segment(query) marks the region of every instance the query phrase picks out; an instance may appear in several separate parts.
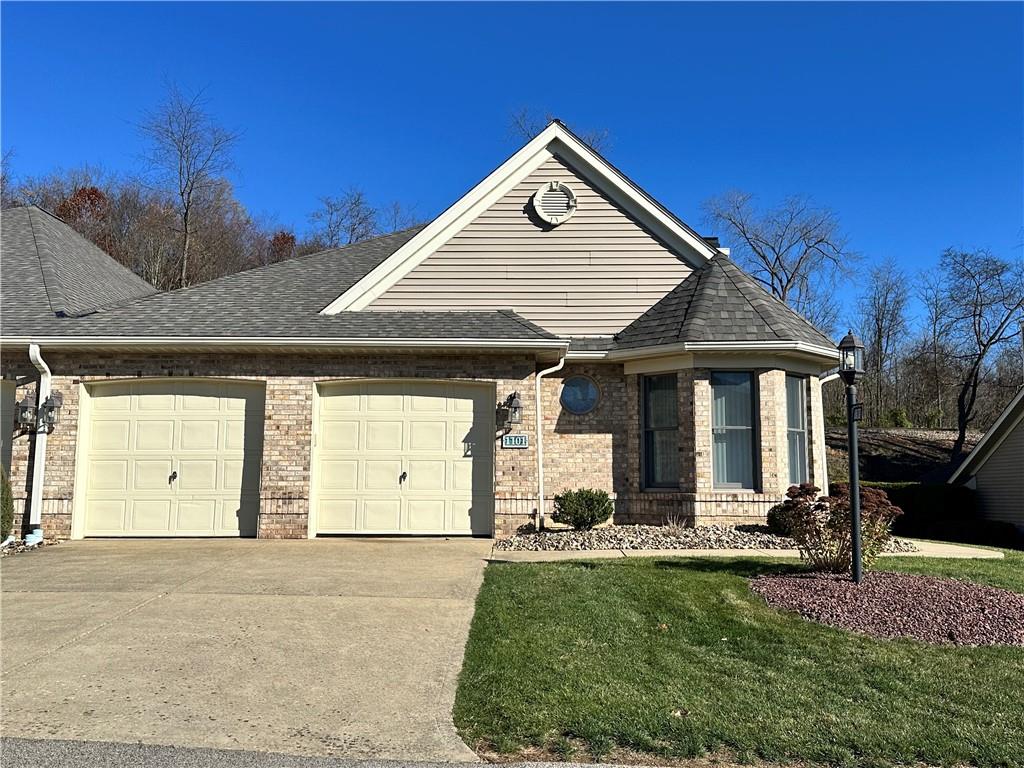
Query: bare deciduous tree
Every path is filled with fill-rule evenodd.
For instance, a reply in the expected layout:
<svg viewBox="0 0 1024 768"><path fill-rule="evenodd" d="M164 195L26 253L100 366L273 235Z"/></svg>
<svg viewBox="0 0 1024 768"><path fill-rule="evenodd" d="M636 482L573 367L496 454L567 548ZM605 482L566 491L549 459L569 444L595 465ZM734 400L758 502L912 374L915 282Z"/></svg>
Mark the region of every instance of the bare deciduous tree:
<svg viewBox="0 0 1024 768"><path fill-rule="evenodd" d="M942 311L946 319L945 335L954 352L958 376L957 413L957 435L953 451L954 459L962 453L968 428L975 419L978 392L992 354L1021 333L1020 324L1024 311L1024 262L1010 263L984 250L970 251L947 249L941 259Z"/></svg>
<svg viewBox="0 0 1024 768"><path fill-rule="evenodd" d="M907 278L892 259L888 259L869 271L869 282L861 299L861 329L866 341L866 361L870 378L865 389L871 392L873 401L869 413L875 425L882 425L888 418L891 404L887 397L889 388L895 396L895 410L899 410L899 397L898 353L901 342L905 340L908 323L907 310L909 291Z"/></svg>
<svg viewBox="0 0 1024 768"><path fill-rule="evenodd" d="M310 215L310 222L313 227L309 240L321 249L338 247L367 240L378 233L378 212L368 201L363 191L356 188L352 188L338 197L327 196L320 198L321 207Z"/></svg>
<svg viewBox="0 0 1024 768"><path fill-rule="evenodd" d="M13 192L12 166L14 155L14 149L8 149L3 151L2 158L0 158L0 208L6 209L16 204Z"/></svg>
<svg viewBox="0 0 1024 768"><path fill-rule="evenodd" d="M149 143L147 159L159 183L174 196L181 240L180 249L180 288L189 284L193 243L197 221L196 208L206 199L216 195L216 188L232 164L231 153L239 135L218 125L208 113L201 93L186 95L172 84L163 103L147 116L139 128Z"/></svg>
<svg viewBox="0 0 1024 768"><path fill-rule="evenodd" d="M739 190L706 200L703 206L706 221L711 226L722 229L735 240L734 251L738 259L767 290L796 309L825 333L832 334L839 311L833 295L836 277L847 272L858 256L847 248L847 239L841 230L838 216L830 209L814 205L808 197L790 197L776 207L762 210L755 206L753 195Z"/></svg>
<svg viewBox="0 0 1024 768"><path fill-rule="evenodd" d="M529 141L538 135L556 118L548 113L541 117L539 113L530 108L524 107L513 112L510 117L509 128L510 137L519 140ZM581 141L599 153L609 151L611 143L611 135L607 129L592 129L579 131L572 129Z"/></svg>

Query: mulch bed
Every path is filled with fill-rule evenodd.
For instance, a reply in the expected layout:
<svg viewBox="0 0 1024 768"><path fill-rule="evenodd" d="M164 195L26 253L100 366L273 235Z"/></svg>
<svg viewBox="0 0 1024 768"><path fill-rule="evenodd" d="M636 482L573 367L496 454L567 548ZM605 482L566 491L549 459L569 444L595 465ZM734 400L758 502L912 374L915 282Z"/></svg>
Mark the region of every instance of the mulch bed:
<svg viewBox="0 0 1024 768"><path fill-rule="evenodd" d="M751 588L774 608L793 611L806 618L827 625L883 638L910 638L930 643L962 646L1005 645L1024 646L1024 595L1003 589L946 578L886 572L870 572L858 587L845 575L815 573L783 576L763 575L751 580Z"/></svg>

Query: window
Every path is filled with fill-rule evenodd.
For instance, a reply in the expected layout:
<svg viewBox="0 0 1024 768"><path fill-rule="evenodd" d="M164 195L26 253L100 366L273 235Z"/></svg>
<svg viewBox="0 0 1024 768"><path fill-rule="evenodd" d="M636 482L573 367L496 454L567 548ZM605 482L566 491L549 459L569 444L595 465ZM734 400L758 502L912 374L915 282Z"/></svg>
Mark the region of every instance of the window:
<svg viewBox="0 0 1024 768"><path fill-rule="evenodd" d="M802 377L786 375L787 431L789 481L792 486L808 482L807 447L806 379Z"/></svg>
<svg viewBox="0 0 1024 768"><path fill-rule="evenodd" d="M755 415L753 374L749 372L729 372L712 372L711 379L712 388L713 480L715 488L754 489L755 460L754 453L754 427Z"/></svg>
<svg viewBox="0 0 1024 768"><path fill-rule="evenodd" d="M597 384L587 376L575 375L567 378L563 385L560 397L560 402L563 408L573 414L580 415L588 413L596 407L600 398L600 391Z"/></svg>
<svg viewBox="0 0 1024 768"><path fill-rule="evenodd" d="M677 374L671 373L643 377L642 393L643 425L643 450L644 486L650 488L662 488L679 487L678 417Z"/></svg>

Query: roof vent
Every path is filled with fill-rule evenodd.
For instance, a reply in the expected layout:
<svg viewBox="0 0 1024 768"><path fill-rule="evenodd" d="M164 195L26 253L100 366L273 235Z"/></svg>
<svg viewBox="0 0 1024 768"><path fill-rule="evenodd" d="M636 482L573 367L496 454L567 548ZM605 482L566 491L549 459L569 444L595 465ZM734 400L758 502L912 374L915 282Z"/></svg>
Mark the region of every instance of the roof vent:
<svg viewBox="0 0 1024 768"><path fill-rule="evenodd" d="M551 181L542 185L533 196L533 207L538 216L544 221L553 225L558 225L569 219L577 209L577 199L575 193L566 185L558 181Z"/></svg>

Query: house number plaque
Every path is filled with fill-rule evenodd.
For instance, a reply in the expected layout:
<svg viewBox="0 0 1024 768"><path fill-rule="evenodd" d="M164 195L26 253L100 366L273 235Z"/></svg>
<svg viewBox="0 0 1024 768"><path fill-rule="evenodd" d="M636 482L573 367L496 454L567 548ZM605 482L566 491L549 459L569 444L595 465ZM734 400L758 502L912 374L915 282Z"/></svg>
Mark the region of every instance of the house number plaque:
<svg viewBox="0 0 1024 768"><path fill-rule="evenodd" d="M502 436L501 445L502 449L524 449L529 447L529 439L527 434L507 434Z"/></svg>

